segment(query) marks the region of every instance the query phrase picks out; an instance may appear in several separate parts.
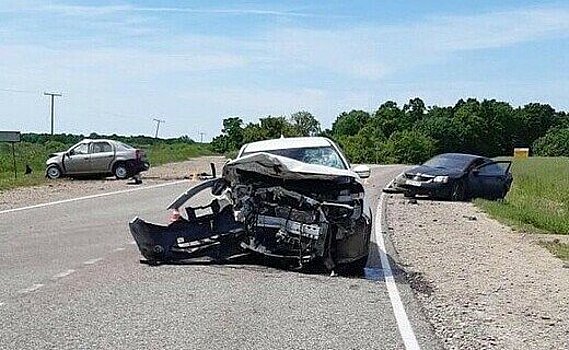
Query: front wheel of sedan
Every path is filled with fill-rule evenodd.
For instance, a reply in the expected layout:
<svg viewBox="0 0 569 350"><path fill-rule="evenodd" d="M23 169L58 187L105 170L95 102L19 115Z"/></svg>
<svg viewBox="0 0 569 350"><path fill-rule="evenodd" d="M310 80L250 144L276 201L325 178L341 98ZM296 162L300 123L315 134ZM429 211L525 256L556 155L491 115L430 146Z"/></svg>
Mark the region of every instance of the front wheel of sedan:
<svg viewBox="0 0 569 350"><path fill-rule="evenodd" d="M57 165L51 165L47 168L46 173L47 177L51 179L57 179L61 177L61 171Z"/></svg>
<svg viewBox="0 0 569 350"><path fill-rule="evenodd" d="M453 184L452 188L450 198L453 201L464 201L466 198L466 190L465 185L463 181L457 181Z"/></svg>
<svg viewBox="0 0 569 350"><path fill-rule="evenodd" d="M120 164L115 165L114 170L113 172L116 178L120 180L127 179L128 177L128 171L126 167L126 164L122 163L118 163Z"/></svg>

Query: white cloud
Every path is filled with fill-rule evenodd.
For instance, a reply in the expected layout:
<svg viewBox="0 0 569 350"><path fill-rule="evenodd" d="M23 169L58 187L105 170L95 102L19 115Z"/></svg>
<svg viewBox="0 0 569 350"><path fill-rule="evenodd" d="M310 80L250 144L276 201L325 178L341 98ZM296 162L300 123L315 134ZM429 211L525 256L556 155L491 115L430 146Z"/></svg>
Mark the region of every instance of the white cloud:
<svg viewBox="0 0 569 350"><path fill-rule="evenodd" d="M167 32L154 17L169 11L202 11L176 8L135 8L131 5L91 7L51 5L51 10L65 15L70 28L83 29L88 21L90 32L73 39L60 36L36 45L34 33L26 24L15 28L0 25L0 33L10 33L11 41L0 46L2 88L40 92L46 89L62 90L66 94L61 102L61 122L69 129L79 126L99 132L137 132L133 125L110 117L104 124L105 130L96 130L97 122L83 119L87 115L102 115L93 111L102 103L110 110L127 115L162 115L168 118L167 128L173 135L191 132L184 129L191 125L217 133L222 117L229 115L259 116L288 114L301 109L313 111L327 126L340 111L353 108L374 109L378 101L392 98L402 102L416 96L424 97L430 103L446 103L458 96L493 93L497 97L503 91L521 96L531 96L532 87L493 86L489 80L477 85L457 82L451 92L445 82L421 82L425 85L404 84L395 86L385 83L396 80L400 72L429 64L440 64L458 52L508 47L528 42L569 36L569 8L542 7L463 16L439 16L420 19L416 22L393 25L340 23L331 28L311 26L299 27L281 24L253 34L224 36L220 34L200 35L187 32ZM35 117L47 104L40 94L33 104L26 104L27 95L12 100L3 93L0 101L10 115L22 115L21 120L9 120L10 127L29 129ZM255 10L211 10L231 13L238 11L255 15ZM21 7L11 4L0 10L22 11ZM279 11L261 11L260 15L280 15ZM0 123L8 125L8 119L0 115ZM86 15L97 17L86 21L81 17ZM139 40L130 40L131 34L140 36ZM551 87L548 92L560 100ZM566 82L557 86L567 87Z"/></svg>

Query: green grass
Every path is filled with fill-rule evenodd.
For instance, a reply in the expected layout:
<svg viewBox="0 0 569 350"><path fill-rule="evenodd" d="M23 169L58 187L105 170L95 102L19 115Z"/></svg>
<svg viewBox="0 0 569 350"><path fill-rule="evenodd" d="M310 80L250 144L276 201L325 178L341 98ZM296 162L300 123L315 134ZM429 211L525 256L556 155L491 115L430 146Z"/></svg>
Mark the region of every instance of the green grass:
<svg viewBox="0 0 569 350"><path fill-rule="evenodd" d="M492 216L509 224L528 232L550 233L557 234L569 234L569 158L563 157L550 158L542 157L534 157L527 159L515 159L512 168L514 179L512 187L505 200L501 202L482 200L476 200L475 204L487 212Z"/></svg>
<svg viewBox="0 0 569 350"><path fill-rule="evenodd" d="M69 148L72 144L64 144L59 142L49 141L45 143L36 143L22 142L15 145L16 156L17 178L14 180L11 145L4 143L0 143L0 191L3 190L16 187L37 185L45 182L45 162L49 154L58 151L63 151ZM161 143L150 145L135 145L145 150L152 166L156 166L162 164L172 162L177 162L200 156L213 154L210 150L208 144L192 144L179 142L171 144ZM24 176L25 164L29 164L33 170L32 174Z"/></svg>

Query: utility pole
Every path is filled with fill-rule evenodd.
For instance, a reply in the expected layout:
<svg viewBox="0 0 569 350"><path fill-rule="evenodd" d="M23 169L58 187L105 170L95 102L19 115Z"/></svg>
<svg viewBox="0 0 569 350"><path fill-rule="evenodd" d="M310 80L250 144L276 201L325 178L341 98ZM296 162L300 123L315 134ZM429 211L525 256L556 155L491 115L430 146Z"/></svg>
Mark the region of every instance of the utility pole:
<svg viewBox="0 0 569 350"><path fill-rule="evenodd" d="M205 134L204 132L199 132L200 138L200 143L203 143L203 138Z"/></svg>
<svg viewBox="0 0 569 350"><path fill-rule="evenodd" d="M54 99L57 95L57 97L61 97L63 95L60 93L52 93L44 92L44 95L52 97L51 98L51 114L50 112L51 120L51 134L53 137L54 133Z"/></svg>
<svg viewBox="0 0 569 350"><path fill-rule="evenodd" d="M159 128L161 123L165 123L165 120L162 120L154 118L153 117L153 121L157 122L156 123L155 138L158 138Z"/></svg>

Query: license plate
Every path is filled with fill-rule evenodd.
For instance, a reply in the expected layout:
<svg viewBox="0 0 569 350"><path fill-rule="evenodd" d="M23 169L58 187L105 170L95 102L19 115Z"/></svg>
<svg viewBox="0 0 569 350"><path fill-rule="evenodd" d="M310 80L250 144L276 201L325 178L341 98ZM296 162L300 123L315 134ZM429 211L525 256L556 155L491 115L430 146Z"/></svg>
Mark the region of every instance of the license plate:
<svg viewBox="0 0 569 350"><path fill-rule="evenodd" d="M406 180L406 184L408 185L420 187L421 186L421 182L412 180Z"/></svg>

